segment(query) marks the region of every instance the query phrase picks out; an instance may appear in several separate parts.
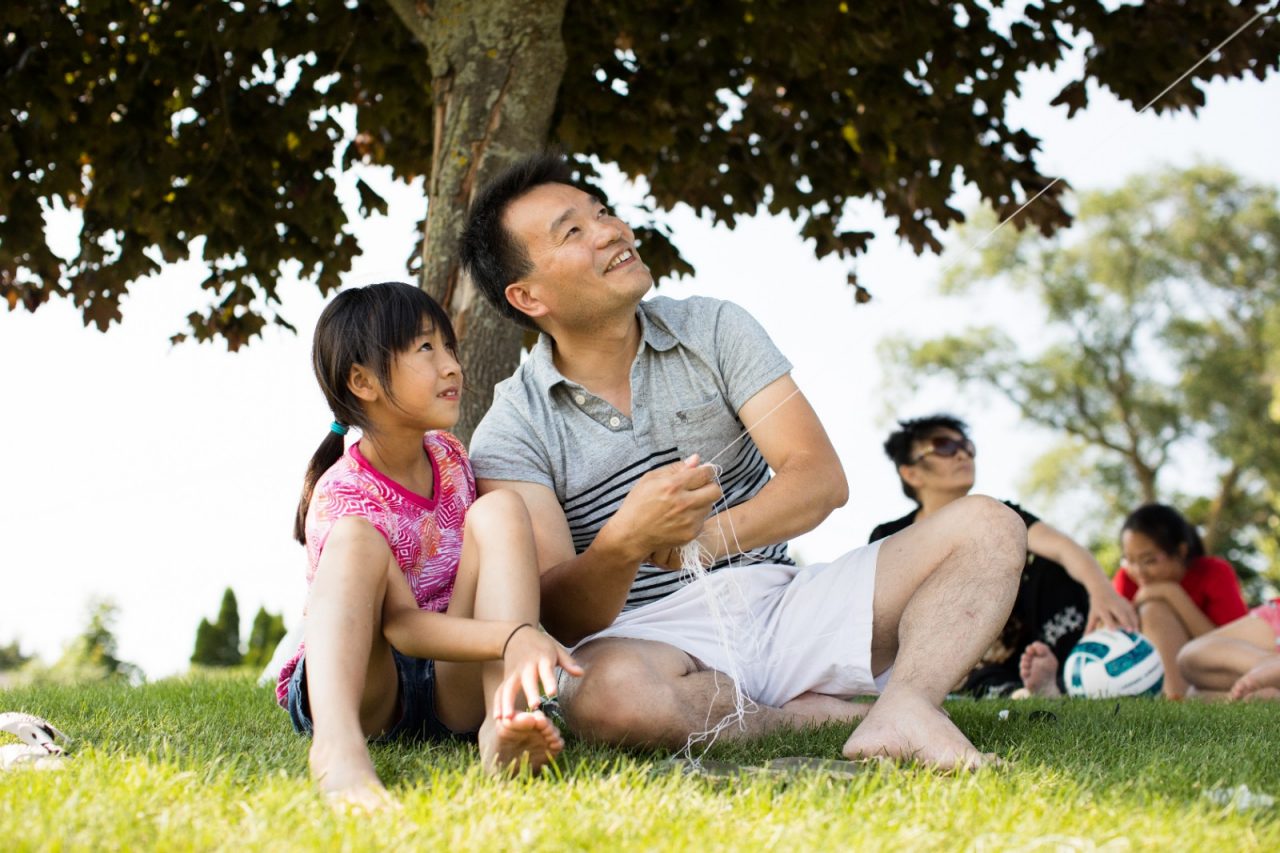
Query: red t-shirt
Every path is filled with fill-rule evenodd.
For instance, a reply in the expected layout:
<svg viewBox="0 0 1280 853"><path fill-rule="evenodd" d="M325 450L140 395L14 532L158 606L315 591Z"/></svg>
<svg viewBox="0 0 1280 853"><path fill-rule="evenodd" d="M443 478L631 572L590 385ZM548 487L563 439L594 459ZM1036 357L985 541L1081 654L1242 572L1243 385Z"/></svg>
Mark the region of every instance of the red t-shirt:
<svg viewBox="0 0 1280 853"><path fill-rule="evenodd" d="M1189 564L1180 584L1191 600L1215 625L1220 626L1246 615L1248 611L1235 571L1227 561L1217 557L1206 556L1194 559ZM1124 568L1120 568L1112 580L1118 593L1130 601L1134 599L1139 586L1128 574Z"/></svg>

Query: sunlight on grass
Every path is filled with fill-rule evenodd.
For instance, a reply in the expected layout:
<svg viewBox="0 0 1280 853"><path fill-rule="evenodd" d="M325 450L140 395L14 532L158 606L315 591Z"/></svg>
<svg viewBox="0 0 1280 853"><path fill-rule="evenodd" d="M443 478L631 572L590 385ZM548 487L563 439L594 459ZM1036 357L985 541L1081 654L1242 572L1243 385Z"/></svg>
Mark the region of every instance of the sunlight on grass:
<svg viewBox="0 0 1280 853"><path fill-rule="evenodd" d="M749 744L721 745L709 757L743 765L741 774L724 780L683 775L656 753L630 753L572 742L555 771L542 779L491 780L480 773L471 746L385 746L374 749L376 767L404 808L389 815L341 815L326 809L306 777L307 741L293 734L270 694L241 677L166 681L137 688L101 685L0 691L0 710L22 710L48 717L71 736L71 757L63 770L0 772L0 835L7 848L387 849L403 845L474 849L953 849L1278 849L1280 825L1276 806L1240 812L1211 803L1205 791L1244 784L1254 791L1280 795L1280 770L1268 759L1280 730L1274 705L1214 706L1154 701L955 702L947 708L981 748L995 751L1010 761L1006 768L953 777L910 767L868 767L849 780L811 772L769 776L750 768L778 755L836 756L847 733L837 726L785 734ZM1052 710L1053 719L1030 719L1032 710ZM1012 720L998 720L1000 708L1014 708Z"/></svg>

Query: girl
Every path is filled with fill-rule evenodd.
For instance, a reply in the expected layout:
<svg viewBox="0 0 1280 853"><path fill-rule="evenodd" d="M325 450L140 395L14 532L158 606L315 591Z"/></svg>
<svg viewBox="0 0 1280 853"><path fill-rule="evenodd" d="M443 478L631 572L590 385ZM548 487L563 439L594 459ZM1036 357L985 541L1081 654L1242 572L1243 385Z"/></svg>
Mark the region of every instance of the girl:
<svg viewBox="0 0 1280 853"><path fill-rule="evenodd" d="M1117 592L1137 604L1142 633L1151 640L1164 662L1164 692L1167 697L1182 697L1189 688L1177 665L1178 653L1188 642L1245 615L1247 610L1236 574L1228 561L1206 555L1198 532L1174 508L1159 504L1147 504L1132 512L1123 525L1121 539L1124 563L1113 579Z"/></svg>
<svg viewBox="0 0 1280 853"><path fill-rule="evenodd" d="M376 807L386 800L366 747L366 739L432 740L477 730L482 763L491 774L526 765L536 772L564 747L560 733L539 708L540 695L556 695L555 666L577 676L582 672L564 649L537 629L539 584L531 524L522 500L511 492L495 492L477 500L469 461L460 442L444 430L456 423L462 381L454 333L443 309L421 290L403 283L385 283L341 292L323 311L313 337L313 366L335 421L309 466L295 523L295 536L307 547L309 592L302 647L281 673L276 695L300 732L311 733L310 768L321 789L341 800ZM363 436L343 454L343 437L349 426L359 427ZM516 710L520 692L530 711Z"/></svg>
<svg viewBox="0 0 1280 853"><path fill-rule="evenodd" d="M1188 643L1178 655L1178 664L1182 675L1198 693L1209 696L1225 694L1231 700L1255 698L1280 699L1280 597L1251 610L1249 614Z"/></svg>

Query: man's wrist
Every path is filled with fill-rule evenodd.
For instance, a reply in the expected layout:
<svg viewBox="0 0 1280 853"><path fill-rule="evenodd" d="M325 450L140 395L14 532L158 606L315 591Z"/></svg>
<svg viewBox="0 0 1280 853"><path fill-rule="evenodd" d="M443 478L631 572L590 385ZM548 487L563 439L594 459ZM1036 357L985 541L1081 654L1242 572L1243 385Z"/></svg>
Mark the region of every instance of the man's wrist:
<svg viewBox="0 0 1280 853"><path fill-rule="evenodd" d="M611 518L599 531L588 549L595 560L612 566L623 565L635 568L648 557L652 550L643 543L637 541L635 537L628 537L619 533L619 528Z"/></svg>

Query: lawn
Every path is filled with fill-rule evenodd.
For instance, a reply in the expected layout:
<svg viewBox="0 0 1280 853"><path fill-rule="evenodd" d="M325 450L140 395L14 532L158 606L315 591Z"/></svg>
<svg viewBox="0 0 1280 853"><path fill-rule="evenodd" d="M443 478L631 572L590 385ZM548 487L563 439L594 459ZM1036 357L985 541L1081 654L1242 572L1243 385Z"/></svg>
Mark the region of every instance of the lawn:
<svg viewBox="0 0 1280 853"><path fill-rule="evenodd" d="M818 771L768 774L748 769L729 777L688 775L665 755L609 750L571 741L555 773L542 778L495 782L479 773L470 747L376 747L374 762L404 808L375 816L334 814L314 792L306 773L307 741L293 734L271 693L244 676L173 679L134 688L115 685L0 690L0 711L21 710L47 717L71 737L69 761L57 771L16 770L0 773L0 845L4 850L53 849L428 849L653 849L1086 850L1091 849L1280 850L1280 805L1243 808L1216 803L1212 791L1241 787L1280 798L1280 707L1271 704L1205 705L1154 700L954 701L947 709L978 746L1006 758L1005 768L953 776L907 767L867 767L848 778ZM783 755L837 757L846 732L831 726L713 750L709 758L751 767Z"/></svg>

